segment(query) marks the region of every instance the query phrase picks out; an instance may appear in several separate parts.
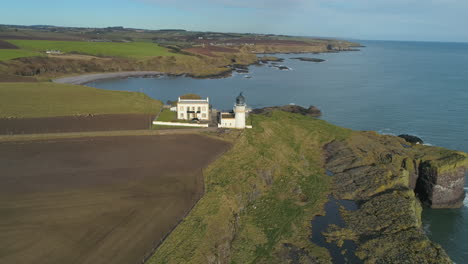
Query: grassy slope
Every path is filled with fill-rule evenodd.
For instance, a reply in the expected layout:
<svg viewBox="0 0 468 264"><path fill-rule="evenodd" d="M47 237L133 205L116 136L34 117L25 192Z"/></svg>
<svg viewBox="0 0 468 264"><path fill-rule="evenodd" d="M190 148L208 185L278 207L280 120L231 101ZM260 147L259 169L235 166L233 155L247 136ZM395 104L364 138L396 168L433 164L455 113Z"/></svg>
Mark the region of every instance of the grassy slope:
<svg viewBox="0 0 468 264"><path fill-rule="evenodd" d="M167 49L152 43L138 42L124 43L102 42L91 42L69 41L30 40L9 40L7 41L25 50L32 52L44 52L47 50L59 50L63 52L75 52L98 56L111 56L133 58L141 58L157 56L175 55L174 53L170 53Z"/></svg>
<svg viewBox="0 0 468 264"><path fill-rule="evenodd" d="M4 61L22 57L27 57L38 56L42 55L38 52L29 50L19 49L0 49L0 61Z"/></svg>
<svg viewBox="0 0 468 264"><path fill-rule="evenodd" d="M60 116L90 114L143 113L157 113L161 106L161 102L152 99L141 93L117 91L110 91L83 86L58 84L54 83L0 83L0 117L37 117Z"/></svg>
<svg viewBox="0 0 468 264"><path fill-rule="evenodd" d="M323 158L319 150L323 144L335 138L343 138L349 136L350 130L336 127L325 122L307 117L280 112L274 112L272 117L258 116L251 116L254 128L243 133L232 149L213 164L205 172L206 194L188 216L158 249L149 263L203 263L230 258L233 263L270 263L281 262L282 243L290 243L309 252L327 262L329 258L327 251L307 242L310 231L310 221L314 215L319 214L330 190L331 178L325 175L323 168Z"/></svg>
<svg viewBox="0 0 468 264"><path fill-rule="evenodd" d="M257 57L253 54L246 52L240 52L235 54L223 54L219 57L214 58L203 56L199 56L177 55L170 52L171 56L156 56L139 59L129 58L114 58L110 59L104 58L89 60L77 60L61 58L40 57L30 58L24 58L0 63L0 73L10 74L11 75L36 76L40 79L49 79L74 74L96 72L137 71L147 70L154 71L159 71L172 74L189 74L196 77L205 77L230 72L226 66L232 64L233 59L240 64L250 64L257 61Z"/></svg>

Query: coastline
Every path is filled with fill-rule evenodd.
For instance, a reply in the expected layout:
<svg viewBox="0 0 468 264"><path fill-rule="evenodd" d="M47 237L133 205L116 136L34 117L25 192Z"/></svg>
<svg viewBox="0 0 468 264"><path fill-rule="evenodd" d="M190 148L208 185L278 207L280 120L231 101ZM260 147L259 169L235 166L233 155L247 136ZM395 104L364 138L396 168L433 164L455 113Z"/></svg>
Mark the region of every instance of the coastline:
<svg viewBox="0 0 468 264"><path fill-rule="evenodd" d="M257 60L254 62L246 64L231 64L226 66L226 70L219 73L214 74L202 75L198 75L191 73L173 74L173 73L157 71L133 71L113 72L109 72L89 74L80 75L65 77L56 78L52 80L53 82L67 84L84 85L88 83L100 80L113 79L120 79L130 77L152 77L161 75L176 76L185 76L196 79L219 79L223 78L230 77L235 70L240 67L248 67L254 65L258 65L262 59L261 55L265 56L266 55L293 54L308 54L333 53L351 51L355 50L341 50L339 51L315 52L275 52L255 53L257 56Z"/></svg>
<svg viewBox="0 0 468 264"><path fill-rule="evenodd" d="M170 72L156 71L133 71L111 72L95 73L56 78L52 79L52 82L65 84L84 85L88 83L100 80L113 79L121 79L131 77L152 77L161 75L174 76L185 76L196 79L218 79L230 77L237 68L246 68L253 65L258 65L262 60L262 56L269 55L275 56L282 54L309 54L332 53L336 53L354 51L361 51L358 49L340 49L342 50L330 51L323 51L319 52L307 51L297 52L299 51L289 52L256 52L255 54L257 58L255 61L248 63L237 63L226 65L225 70L218 73L202 75L198 75L193 73L188 72L176 74Z"/></svg>
<svg viewBox="0 0 468 264"><path fill-rule="evenodd" d="M89 74L66 77L51 80L56 83L69 84L79 85L83 85L90 82L107 79L117 79L121 78L134 77L155 76L164 74L166 73L155 71L128 71L124 72L111 72L107 73Z"/></svg>

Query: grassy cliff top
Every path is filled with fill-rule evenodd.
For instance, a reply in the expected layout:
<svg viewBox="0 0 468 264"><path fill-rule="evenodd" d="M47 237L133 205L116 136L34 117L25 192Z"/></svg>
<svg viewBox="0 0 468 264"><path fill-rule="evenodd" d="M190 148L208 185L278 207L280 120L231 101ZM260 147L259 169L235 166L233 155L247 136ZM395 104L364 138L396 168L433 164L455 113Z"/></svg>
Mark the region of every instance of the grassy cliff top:
<svg viewBox="0 0 468 264"><path fill-rule="evenodd" d="M331 263L332 259L327 250L310 242L311 230L311 221L315 216L324 214L323 206L331 193L340 200L340 195L368 204L351 214L343 212L346 223L345 228L331 228L326 235L328 240L339 245L344 240L354 240L357 245L356 255L366 263L375 263L376 259L385 257L388 261L422 261L426 263L450 263L448 256L439 246L431 242L421 230L421 207L410 186L411 167L403 166L413 159L438 159L456 152L421 146L407 146L404 140L391 136L383 136L373 132L357 132L335 126L315 118L278 111L274 111L266 114L249 116L254 128L240 132L232 149L204 170L206 193L187 217L168 237L156 251L148 263L289 263L294 258L302 263ZM328 176L325 169L329 166L344 171L342 175ZM358 176L348 181L346 172L354 170Z"/></svg>
<svg viewBox="0 0 468 264"><path fill-rule="evenodd" d="M266 262L270 263L281 254L282 244L289 242L304 248L318 258L325 261L329 259L327 251L308 242L310 222L314 215L319 214L330 190L331 178L325 175L319 150L324 143L334 138L346 138L352 131L328 124L324 121L278 111L273 113L271 117L260 115L252 115L251 120L254 128L243 132L239 137L232 149L204 171L206 190L206 194L186 219L176 229L161 246L149 263L206 263L216 259L231 259L233 263L257 263Z"/></svg>
<svg viewBox="0 0 468 264"><path fill-rule="evenodd" d="M0 83L0 118L14 117L18 118L35 117L45 117L96 114L131 114L135 113L148 114L156 114L159 110L162 104L161 102L150 98L144 94L135 92L113 91L98 89L84 86L61 84L45 82L39 82L37 83Z"/></svg>

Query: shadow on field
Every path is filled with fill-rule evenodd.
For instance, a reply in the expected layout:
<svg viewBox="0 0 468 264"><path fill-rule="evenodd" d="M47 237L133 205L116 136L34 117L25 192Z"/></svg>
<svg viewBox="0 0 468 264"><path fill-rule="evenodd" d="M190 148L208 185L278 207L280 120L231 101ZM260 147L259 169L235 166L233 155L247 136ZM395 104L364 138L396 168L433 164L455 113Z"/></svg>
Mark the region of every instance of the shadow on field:
<svg viewBox="0 0 468 264"><path fill-rule="evenodd" d="M153 115L141 114L105 114L101 115L93 115L71 116L54 117L32 118L0 118L0 134L7 135L29 134L50 133L73 132L107 131L124 130L139 130L148 129L155 116Z"/></svg>

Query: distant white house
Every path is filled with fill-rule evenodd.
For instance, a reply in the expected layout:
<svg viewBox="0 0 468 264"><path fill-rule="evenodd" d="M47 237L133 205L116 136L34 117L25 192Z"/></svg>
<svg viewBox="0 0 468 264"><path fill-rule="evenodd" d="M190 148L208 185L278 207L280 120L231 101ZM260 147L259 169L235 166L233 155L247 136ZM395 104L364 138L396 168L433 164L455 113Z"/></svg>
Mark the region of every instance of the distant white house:
<svg viewBox="0 0 468 264"><path fill-rule="evenodd" d="M59 50L47 50L46 53L47 54L55 55L60 54L61 54L63 53Z"/></svg>
<svg viewBox="0 0 468 264"><path fill-rule="evenodd" d="M234 128L239 129L252 128L252 126L246 125L246 115L248 111L246 101L244 97L241 92L240 95L236 98L236 102L233 109L233 112L219 112L219 120L218 127L223 128Z"/></svg>
<svg viewBox="0 0 468 264"><path fill-rule="evenodd" d="M183 120L191 120L195 119L202 120L210 120L209 98L203 99L181 99L179 96L177 104L177 118Z"/></svg>

